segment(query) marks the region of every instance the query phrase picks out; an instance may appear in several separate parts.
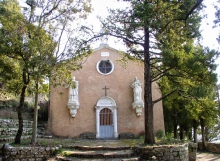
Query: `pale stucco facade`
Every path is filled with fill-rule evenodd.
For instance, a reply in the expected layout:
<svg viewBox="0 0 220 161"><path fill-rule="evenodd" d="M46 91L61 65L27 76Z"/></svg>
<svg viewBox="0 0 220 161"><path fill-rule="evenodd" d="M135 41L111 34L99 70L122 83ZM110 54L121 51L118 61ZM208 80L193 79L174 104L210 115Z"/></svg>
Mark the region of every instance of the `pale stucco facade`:
<svg viewBox="0 0 220 161"><path fill-rule="evenodd" d="M107 93L107 97L113 100L115 103L114 107L105 107L115 111L113 115L115 137L117 138L119 133L131 132L137 135L142 132L144 132L144 108L142 111L141 115L137 116L135 109L132 108L132 104L134 100L131 84L136 76L140 81L144 83L144 68L143 64L137 61L133 61L129 60L126 68L122 66L121 62L117 61L123 56L109 46L102 46L98 48L89 56L81 69L72 73L78 82L78 99L80 104L75 117L71 117L70 112L67 106L68 98L68 88L58 87L55 89L51 87L50 98L49 118L48 127L51 132L56 136L71 137L78 137L81 133L88 132L97 133L98 124L99 118L97 119L99 112L102 108L97 105L98 101L105 96L105 90L102 89L106 86L108 88ZM159 102L154 105L154 131L163 130L164 132L164 124L162 102ZM110 60L114 65L114 69L112 73L107 75L103 75L98 72L96 66L101 59ZM153 101L161 96L156 83L153 83ZM142 85L142 99L144 95L144 88ZM110 54L100 54L104 52ZM64 94L57 94L61 92ZM99 109L99 111L95 110Z"/></svg>

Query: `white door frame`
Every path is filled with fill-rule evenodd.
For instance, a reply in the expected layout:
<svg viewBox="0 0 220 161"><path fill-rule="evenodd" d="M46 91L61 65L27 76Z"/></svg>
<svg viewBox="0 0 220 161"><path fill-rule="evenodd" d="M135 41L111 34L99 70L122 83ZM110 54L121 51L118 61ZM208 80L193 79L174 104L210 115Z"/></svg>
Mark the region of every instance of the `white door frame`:
<svg viewBox="0 0 220 161"><path fill-rule="evenodd" d="M98 100L98 101L95 107L96 109L96 138L100 138L100 111L105 108L107 108L111 110L113 114L113 118L114 132L114 138L118 138L117 123L117 110L118 106L117 108L115 101L111 98L107 96L105 96Z"/></svg>

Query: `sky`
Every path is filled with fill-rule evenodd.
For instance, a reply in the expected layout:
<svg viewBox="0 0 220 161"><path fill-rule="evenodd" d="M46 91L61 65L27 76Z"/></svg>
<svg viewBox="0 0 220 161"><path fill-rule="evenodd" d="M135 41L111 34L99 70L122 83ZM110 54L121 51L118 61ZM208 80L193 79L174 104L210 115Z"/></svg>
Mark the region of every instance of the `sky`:
<svg viewBox="0 0 220 161"><path fill-rule="evenodd" d="M207 7L204 11L204 13L208 14L207 18L203 19L202 25L201 28L202 34L204 38L203 43L204 46L210 46L208 47L217 49L219 46L216 40L218 33L220 33L220 29L218 32L218 29L213 29L213 21L215 17L214 12L215 14L215 8L214 10L213 4L216 3L216 0L204 0L203 5L204 3ZM107 16L108 15L107 10L107 8L115 8L124 7L124 4L126 4L122 2L118 2L117 0L91 0L93 10L92 14L89 15L88 20L91 20L91 22L93 25L95 31L98 32L102 29L100 29L100 24L97 18L96 19L97 15L103 17Z"/></svg>
<svg viewBox="0 0 220 161"><path fill-rule="evenodd" d="M213 21L215 18L215 10L213 6L214 3L216 3L216 0L205 0L204 3L208 7L205 9L205 13L208 15L206 19L203 19L201 29L203 38L203 45L205 46L209 46L211 48L215 49L219 49L220 46L219 45L216 40L217 37L220 32L220 30L217 28L213 28Z"/></svg>
<svg viewBox="0 0 220 161"><path fill-rule="evenodd" d="M207 6L204 10L203 13L207 14L207 18L204 18L202 22L201 28L200 28L202 35L203 38L201 42L202 43L204 47L208 47L211 49L219 50L220 52L220 43L219 45L216 39L218 35L219 33L220 35L220 29L216 28L213 28L213 21L215 17L215 10L213 4L215 3L216 5L216 0L204 0L203 3L203 4ZM91 1L93 10L92 14L89 15L88 20L92 20L92 22L94 29L95 32L99 32L101 30L100 26L101 26L97 18L96 19L97 15L103 17L107 16L107 8L111 8L124 7L124 3L119 2L116 0L93 0ZM108 43L110 46L119 50L121 50L121 47L116 44L114 41L114 39L109 39ZM218 67L216 71L218 74L218 83L220 83L220 65L218 65ZM216 60L217 65L218 64L220 64L220 58ZM95 47L98 47L99 43L98 45L97 43Z"/></svg>
<svg viewBox="0 0 220 161"><path fill-rule="evenodd" d="M203 0L203 5L204 3L207 7L204 9L204 13L207 14L207 18L203 19L201 28L202 36L203 38L202 43L204 47L208 47L211 49L219 50L220 52L220 43L219 45L216 39L217 37L220 33L220 29L216 28L213 28L213 21L215 17L215 10L213 4L215 3L216 5L216 0ZM101 25L97 17L98 16L104 17L108 15L107 8L120 8L125 7L125 3L123 2L118 2L118 0L91 0L93 11L88 17L86 24L87 25L93 25L93 28L95 32L100 32L101 28ZM119 45L115 42L114 38L109 38L108 43L111 47L115 48L118 50L123 50L124 48L125 47ZM218 74L218 84L220 84L220 65L218 65L218 67L216 71ZM100 44L100 42L95 43L97 44L92 45L93 48L97 48ZM216 64L220 64L220 58L216 60ZM19 0L19 2L24 2L27 0Z"/></svg>

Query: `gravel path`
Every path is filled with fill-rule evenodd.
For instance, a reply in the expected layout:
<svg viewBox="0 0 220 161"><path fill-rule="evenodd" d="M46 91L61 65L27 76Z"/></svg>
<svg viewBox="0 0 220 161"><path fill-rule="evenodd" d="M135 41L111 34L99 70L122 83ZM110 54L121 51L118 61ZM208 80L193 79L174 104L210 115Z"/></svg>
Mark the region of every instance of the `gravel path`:
<svg viewBox="0 0 220 161"><path fill-rule="evenodd" d="M220 154L211 153L201 152L197 152L197 157L196 161L220 161Z"/></svg>
<svg viewBox="0 0 220 161"><path fill-rule="evenodd" d="M220 154L207 153L203 152L199 152L197 153L197 157L196 161L220 161ZM46 161L55 161L55 157L54 158L50 158Z"/></svg>

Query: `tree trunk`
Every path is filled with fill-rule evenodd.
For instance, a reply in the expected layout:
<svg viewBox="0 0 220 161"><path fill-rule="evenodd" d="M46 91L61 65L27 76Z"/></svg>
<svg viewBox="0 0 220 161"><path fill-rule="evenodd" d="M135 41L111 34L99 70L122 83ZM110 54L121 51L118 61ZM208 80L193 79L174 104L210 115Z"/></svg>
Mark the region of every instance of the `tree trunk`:
<svg viewBox="0 0 220 161"><path fill-rule="evenodd" d="M178 139L178 133L177 126L178 126L175 122L174 127L174 138L177 139Z"/></svg>
<svg viewBox="0 0 220 161"><path fill-rule="evenodd" d="M38 111L38 87L39 85L37 80L35 87L36 89L35 95L35 99L34 112L34 117L33 126L32 137L31 144L34 145L36 144L37 130L37 125Z"/></svg>
<svg viewBox="0 0 220 161"><path fill-rule="evenodd" d="M23 119L22 115L24 104L25 97L25 93L27 88L27 86L29 82L29 77L26 72L27 71L23 70L22 77L23 81L23 85L22 90L20 96L20 100L18 108L17 106L17 110L19 125L17 133L15 137L15 142L13 143L17 144L20 144L21 142L21 138L23 131Z"/></svg>
<svg viewBox="0 0 220 161"><path fill-rule="evenodd" d="M192 129L191 127L188 131L187 129L187 135L189 140L192 140Z"/></svg>
<svg viewBox="0 0 220 161"><path fill-rule="evenodd" d="M17 144L20 144L21 138L23 131L23 119L22 114L23 110L24 102L26 87L27 86L23 85L22 90L20 97L19 107L18 105L17 109L18 119L19 125L17 133L15 138L15 142L13 143Z"/></svg>
<svg viewBox="0 0 220 161"><path fill-rule="evenodd" d="M204 128L205 136L205 141L208 142L209 142L208 133L209 135L209 128L207 126Z"/></svg>
<svg viewBox="0 0 220 161"><path fill-rule="evenodd" d="M197 126L194 126L193 129L193 137L194 143L197 143L198 142L197 135Z"/></svg>
<svg viewBox="0 0 220 161"><path fill-rule="evenodd" d="M154 132L153 113L153 109L152 96L151 82L150 65L150 57L149 48L150 43L149 39L150 37L149 32L149 28L145 28L144 30L145 34L144 59L144 72L145 70L144 77L145 84L144 89L144 94L145 112L145 139L144 143L147 144L153 144L155 143Z"/></svg>
<svg viewBox="0 0 220 161"><path fill-rule="evenodd" d="M194 143L197 143L198 142L197 133L197 128L199 124L198 125L198 121L194 120L193 121L193 137Z"/></svg>
<svg viewBox="0 0 220 161"><path fill-rule="evenodd" d="M184 129L181 125L180 128L180 140L183 140L185 136L184 135Z"/></svg>
<svg viewBox="0 0 220 161"><path fill-rule="evenodd" d="M185 130L184 134L184 138L188 139L186 140L191 140L192 138L192 132L191 128L187 127L189 126L185 124L184 127L184 132Z"/></svg>
<svg viewBox="0 0 220 161"><path fill-rule="evenodd" d="M206 151L205 138L205 123L204 119L200 119L201 128L202 138L202 150L205 151Z"/></svg>

